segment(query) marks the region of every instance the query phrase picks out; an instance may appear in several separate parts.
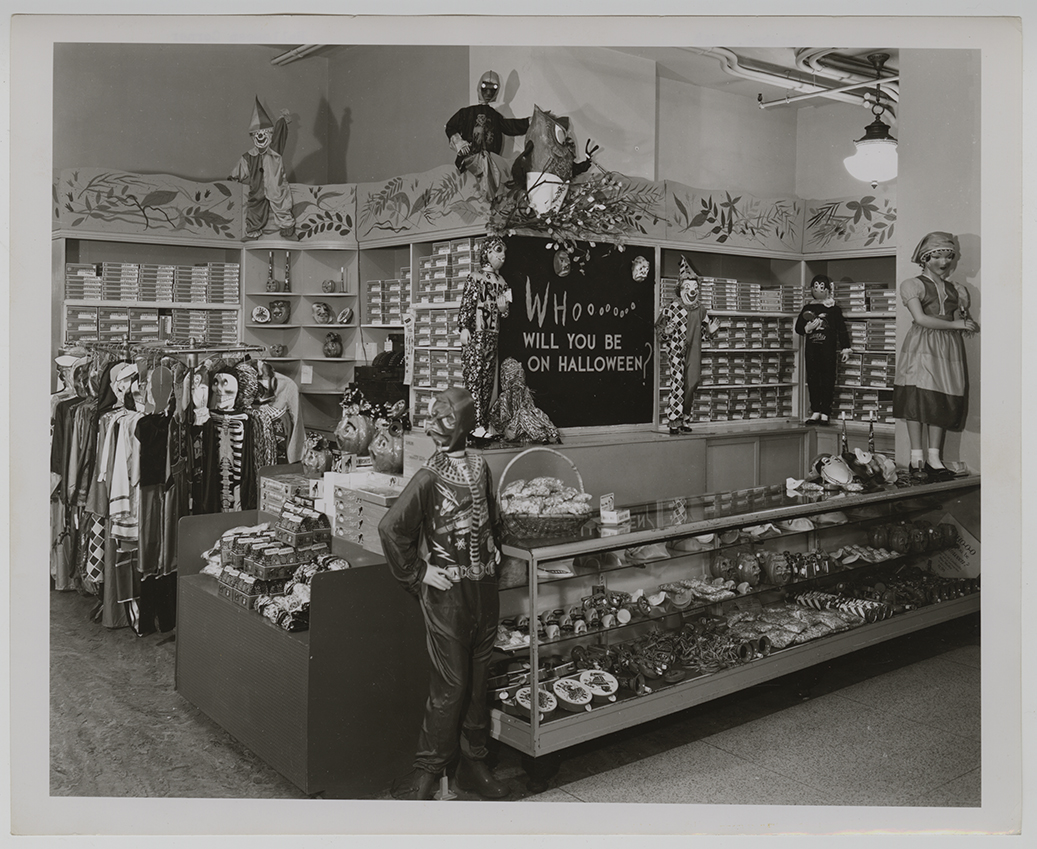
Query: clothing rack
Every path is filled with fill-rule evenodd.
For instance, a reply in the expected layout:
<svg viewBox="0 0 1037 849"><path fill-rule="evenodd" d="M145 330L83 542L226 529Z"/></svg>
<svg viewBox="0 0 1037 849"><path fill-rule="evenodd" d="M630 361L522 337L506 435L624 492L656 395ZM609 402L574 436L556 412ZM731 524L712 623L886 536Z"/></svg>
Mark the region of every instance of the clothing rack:
<svg viewBox="0 0 1037 849"><path fill-rule="evenodd" d="M266 346L250 345L196 346L189 342L183 345L149 342L132 342L128 339L118 342L106 342L91 340L85 340L76 344L91 352L100 351L112 354L129 363L139 354L163 356L187 356L187 365L193 368L197 367L200 355L251 353L267 351Z"/></svg>

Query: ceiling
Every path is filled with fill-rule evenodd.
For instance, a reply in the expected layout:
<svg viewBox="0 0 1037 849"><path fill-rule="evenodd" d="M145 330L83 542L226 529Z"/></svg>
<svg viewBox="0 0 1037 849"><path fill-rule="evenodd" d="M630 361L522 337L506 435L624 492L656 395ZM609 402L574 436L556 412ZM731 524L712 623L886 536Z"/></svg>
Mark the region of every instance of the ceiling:
<svg viewBox="0 0 1037 849"><path fill-rule="evenodd" d="M898 50L882 47L847 49L832 48L718 47L612 47L617 51L655 61L659 76L763 102L769 108L798 108L802 106L815 106L834 101L862 104L865 87L843 92L832 92L804 99L790 100L804 94L812 94L853 84L872 83L876 78L876 68L867 58L876 52L889 55L881 74L885 78L897 75ZM333 50L349 49L347 45L299 45L277 47L283 52L273 59L274 64L287 64L310 55L326 55ZM898 82L883 83L882 91L889 104L894 106L898 98Z"/></svg>

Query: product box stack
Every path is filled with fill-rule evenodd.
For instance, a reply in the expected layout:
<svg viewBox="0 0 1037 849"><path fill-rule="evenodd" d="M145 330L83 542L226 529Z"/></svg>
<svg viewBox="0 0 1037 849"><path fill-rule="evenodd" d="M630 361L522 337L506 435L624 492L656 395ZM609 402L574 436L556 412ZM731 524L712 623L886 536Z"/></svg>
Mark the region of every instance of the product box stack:
<svg viewBox="0 0 1037 849"><path fill-rule="evenodd" d="M208 279L208 267L204 265L197 265L193 266L177 266L174 279L174 301L180 302L207 303L209 294Z"/></svg>
<svg viewBox="0 0 1037 849"><path fill-rule="evenodd" d="M155 308L136 309L132 307L129 311L129 326L131 338L135 341L157 341L161 338L159 309Z"/></svg>
<svg viewBox="0 0 1037 849"><path fill-rule="evenodd" d="M750 299L747 292L744 298L740 298L741 288L737 279L713 277L702 277L700 281L700 293L704 293L708 287L710 294L709 302L703 301L707 308L720 311L750 310Z"/></svg>
<svg viewBox="0 0 1037 849"><path fill-rule="evenodd" d="M195 345L204 344L208 336L208 319L205 311L197 310L178 309L172 311L172 333L174 342L189 343L192 339Z"/></svg>
<svg viewBox="0 0 1037 849"><path fill-rule="evenodd" d="M240 301L240 267L238 263L211 262L207 264L208 292L208 300L213 303L234 304Z"/></svg>
<svg viewBox="0 0 1037 849"><path fill-rule="evenodd" d="M125 341L130 335L130 326L129 309L125 307L99 307L98 312L98 339L102 341Z"/></svg>
<svg viewBox="0 0 1037 849"><path fill-rule="evenodd" d="M261 477L259 491L259 511L275 515L279 515L284 504L296 498L318 498L322 488L322 479L314 479L298 473L285 473Z"/></svg>
<svg viewBox="0 0 1037 849"><path fill-rule="evenodd" d="M867 308L868 312L885 313L896 313L896 290L880 282L864 282Z"/></svg>
<svg viewBox="0 0 1037 849"><path fill-rule="evenodd" d="M836 284L835 291L835 301L844 313L866 312L868 309L865 283L856 281L844 281Z"/></svg>
<svg viewBox="0 0 1037 849"><path fill-rule="evenodd" d="M377 529L378 523L398 497L402 489L398 482L394 485L386 476L375 473L354 473L346 475L333 475L329 477L329 486L333 500L331 508L333 535L354 543L369 551L379 554L383 553Z"/></svg>
<svg viewBox="0 0 1037 849"><path fill-rule="evenodd" d="M215 346L236 344L238 340L238 324L236 311L230 310L214 310L208 313L206 324L206 336L207 344Z"/></svg>
<svg viewBox="0 0 1037 849"><path fill-rule="evenodd" d="M404 267L399 270L399 276L392 279L368 281L365 285L365 312L368 324L382 326L402 326L403 317L410 307L410 267Z"/></svg>
<svg viewBox="0 0 1037 849"><path fill-rule="evenodd" d="M223 567L218 577L218 591L220 595L248 609L253 608L259 596L281 596L287 582L299 567L314 562L319 556L330 554L331 536L330 523L325 515L316 511L314 499L297 496L283 504L278 520L273 528L225 536L221 539L221 563Z"/></svg>
<svg viewBox="0 0 1037 849"><path fill-rule="evenodd" d="M483 239L470 237L450 241L433 243L431 256L422 257L417 289L417 303L425 305L448 304L459 302L467 276L473 268L477 268L479 264L479 255Z"/></svg>
<svg viewBox="0 0 1037 849"><path fill-rule="evenodd" d="M101 300L103 291L100 269L97 265L82 263L67 263L65 273L65 300Z"/></svg>
<svg viewBox="0 0 1037 849"><path fill-rule="evenodd" d="M459 344L458 309L427 309L417 313L415 324L415 345L419 348L456 348Z"/></svg>
<svg viewBox="0 0 1037 849"><path fill-rule="evenodd" d="M138 285L140 269L138 264L134 263L112 262L103 262L101 274L102 284L102 300L117 300L134 301L138 299Z"/></svg>
<svg viewBox="0 0 1037 849"><path fill-rule="evenodd" d="M98 307L66 306L65 311L65 344L73 344L85 341L94 341L98 339Z"/></svg>
<svg viewBox="0 0 1037 849"><path fill-rule="evenodd" d="M874 351L896 352L896 328L895 321L891 319L868 319L865 323L866 335L865 348Z"/></svg>
<svg viewBox="0 0 1037 849"><path fill-rule="evenodd" d="M139 300L171 303L174 299L174 288L176 273L175 265L142 264L139 285Z"/></svg>

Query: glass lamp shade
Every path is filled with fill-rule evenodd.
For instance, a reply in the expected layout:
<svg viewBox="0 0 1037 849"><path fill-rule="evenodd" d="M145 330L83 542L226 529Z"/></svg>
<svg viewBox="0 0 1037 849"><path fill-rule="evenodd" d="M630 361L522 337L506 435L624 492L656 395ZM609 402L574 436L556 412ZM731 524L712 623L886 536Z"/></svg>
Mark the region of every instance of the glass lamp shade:
<svg viewBox="0 0 1037 849"><path fill-rule="evenodd" d="M874 187L880 182L891 180L897 176L898 166L897 140L889 135L887 125L877 119L868 126L864 137L855 141L856 150L855 154L844 159L844 166L855 179L869 183Z"/></svg>

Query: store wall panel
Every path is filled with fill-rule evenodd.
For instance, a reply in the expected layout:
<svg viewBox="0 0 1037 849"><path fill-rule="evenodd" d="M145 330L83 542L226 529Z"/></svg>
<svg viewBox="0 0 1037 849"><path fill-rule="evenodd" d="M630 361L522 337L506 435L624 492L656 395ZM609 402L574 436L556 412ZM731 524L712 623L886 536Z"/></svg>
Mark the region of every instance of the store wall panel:
<svg viewBox="0 0 1037 849"><path fill-rule="evenodd" d="M468 83L469 49L466 45L349 45L329 54L327 143L329 179L334 182L368 182L386 180L398 174L429 170L453 162L454 154L447 143L443 127L457 109L472 102L474 87Z"/></svg>
<svg viewBox="0 0 1037 849"><path fill-rule="evenodd" d="M79 43L54 45L54 168L91 167L146 173L172 174L198 181L225 179L251 144L248 132L254 101L257 95L273 120L285 108L293 116L283 157L289 181L318 184L328 182L327 61L317 56L280 67L270 61L283 50L273 45Z"/></svg>
<svg viewBox="0 0 1037 849"><path fill-rule="evenodd" d="M660 77L658 83L657 131L658 135L657 179L669 179L696 186L724 187L735 193L750 192L763 197L796 194L796 111L792 109L761 110L751 99L699 87L683 81Z"/></svg>

